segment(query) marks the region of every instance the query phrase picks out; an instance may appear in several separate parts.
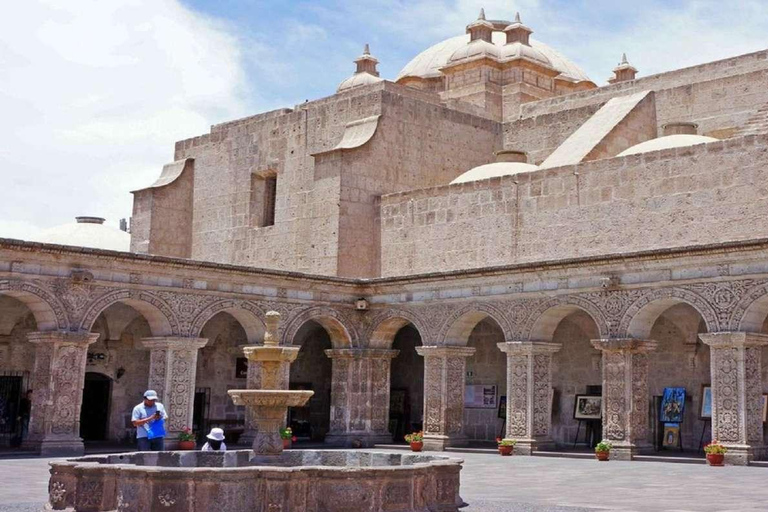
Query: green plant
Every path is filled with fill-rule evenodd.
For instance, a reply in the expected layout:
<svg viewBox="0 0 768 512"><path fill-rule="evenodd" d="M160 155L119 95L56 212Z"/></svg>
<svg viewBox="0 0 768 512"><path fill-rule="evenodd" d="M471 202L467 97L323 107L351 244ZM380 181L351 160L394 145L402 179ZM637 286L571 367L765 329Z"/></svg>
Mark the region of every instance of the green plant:
<svg viewBox="0 0 768 512"><path fill-rule="evenodd" d="M415 432L407 435L405 437L406 442L411 443L419 442L423 442L423 433L424 432L420 431L419 432Z"/></svg>
<svg viewBox="0 0 768 512"><path fill-rule="evenodd" d="M515 439L497 438L496 441L499 447L503 446L514 447L516 443Z"/></svg>
<svg viewBox="0 0 768 512"><path fill-rule="evenodd" d="M595 452L608 452L612 449L612 445L609 441L605 440L601 440L595 447Z"/></svg>
<svg viewBox="0 0 768 512"><path fill-rule="evenodd" d="M718 441L714 440L703 448L706 454L724 454L729 450L725 446L721 445Z"/></svg>
<svg viewBox="0 0 768 512"><path fill-rule="evenodd" d="M179 441L194 441L196 440L196 436L189 427L185 427L178 437Z"/></svg>
<svg viewBox="0 0 768 512"><path fill-rule="evenodd" d="M292 439L292 430L290 427L280 428L280 437L285 440L288 439Z"/></svg>

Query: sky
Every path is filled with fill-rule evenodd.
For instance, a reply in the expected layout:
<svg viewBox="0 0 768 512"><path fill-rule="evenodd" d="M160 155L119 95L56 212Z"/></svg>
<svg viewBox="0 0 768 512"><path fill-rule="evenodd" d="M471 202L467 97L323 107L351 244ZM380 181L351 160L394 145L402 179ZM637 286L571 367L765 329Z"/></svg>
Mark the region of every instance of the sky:
<svg viewBox="0 0 768 512"><path fill-rule="evenodd" d="M351 74L364 44L369 42L383 78L392 79L417 53L446 38L461 34L483 6L489 19L512 19L519 10L524 23L534 30L533 37L552 46L583 68L597 85L604 85L624 51L643 76L768 48L768 0L645 0L641 1L569 0L332 0L322 1L253 0L28 0L13 3L0 18L0 237L34 239L42 230L72 221L76 215L102 216L115 228L120 218L131 216L132 191L150 185L173 156L173 142L209 132L210 125L334 94L337 84Z"/></svg>

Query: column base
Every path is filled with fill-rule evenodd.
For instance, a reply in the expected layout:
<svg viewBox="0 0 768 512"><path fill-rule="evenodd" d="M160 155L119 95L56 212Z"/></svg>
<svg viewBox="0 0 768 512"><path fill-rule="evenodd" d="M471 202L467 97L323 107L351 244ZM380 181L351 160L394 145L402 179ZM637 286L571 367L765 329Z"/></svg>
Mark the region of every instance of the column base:
<svg viewBox="0 0 768 512"><path fill-rule="evenodd" d="M84 444L81 438L65 438L63 439L53 439L33 440L25 441L23 445L25 448L29 448L39 453L39 455L48 457L71 456L82 456L84 453Z"/></svg>
<svg viewBox="0 0 768 512"><path fill-rule="evenodd" d="M424 434L423 441L424 444L423 449L426 451L443 451L447 448L452 447L464 447L468 446L468 438L463 435L448 436L431 434Z"/></svg>
<svg viewBox="0 0 768 512"><path fill-rule="evenodd" d="M650 454L653 450L652 444L644 443L633 444L629 443L619 444L613 443L613 447L611 450L611 460L630 461L634 459L634 457L640 454Z"/></svg>
<svg viewBox="0 0 768 512"><path fill-rule="evenodd" d="M324 444L335 447L354 448L370 448L377 444L392 444L392 435L388 433L362 433L346 433L340 434L330 433L325 437Z"/></svg>
<svg viewBox="0 0 768 512"><path fill-rule="evenodd" d="M724 462L729 465L738 465L745 466L755 460L762 460L765 456L766 446L744 445L727 444L723 442L723 444L728 450L725 456Z"/></svg>

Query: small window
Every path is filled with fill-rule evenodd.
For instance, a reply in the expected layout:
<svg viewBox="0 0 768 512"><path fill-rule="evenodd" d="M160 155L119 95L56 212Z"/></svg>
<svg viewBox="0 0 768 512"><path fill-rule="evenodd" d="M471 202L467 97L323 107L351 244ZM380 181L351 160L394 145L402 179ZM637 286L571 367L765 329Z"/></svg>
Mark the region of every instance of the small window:
<svg viewBox="0 0 768 512"><path fill-rule="evenodd" d="M276 198L277 184L277 177L272 173L267 174L263 173L255 173L251 175L249 214L250 227L265 227L274 225L275 221Z"/></svg>

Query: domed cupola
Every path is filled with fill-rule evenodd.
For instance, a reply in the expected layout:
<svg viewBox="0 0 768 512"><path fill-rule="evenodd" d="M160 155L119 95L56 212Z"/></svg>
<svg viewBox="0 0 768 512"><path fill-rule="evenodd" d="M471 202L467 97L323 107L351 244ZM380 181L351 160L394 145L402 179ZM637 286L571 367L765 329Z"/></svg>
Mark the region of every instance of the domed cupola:
<svg viewBox="0 0 768 512"><path fill-rule="evenodd" d="M377 68L378 61L370 52L369 45L365 44L363 54L354 61L357 67L355 73L350 77L344 80L337 88L337 92L341 92L350 89L383 81L380 77Z"/></svg>
<svg viewBox="0 0 768 512"><path fill-rule="evenodd" d="M122 230L104 225L105 219L100 217L86 216L76 217L76 222L57 226L44 231L35 237L35 241L54 244L112 250L126 252L130 250L130 235Z"/></svg>
<svg viewBox="0 0 768 512"><path fill-rule="evenodd" d="M504 30L507 41L501 52L501 60L508 61L518 59L526 59L548 67L553 67L552 62L540 51L531 46L530 41L530 35L534 32L522 23L519 12L515 15L515 21L509 25Z"/></svg>
<svg viewBox="0 0 768 512"><path fill-rule="evenodd" d="M494 44L492 39L494 27L492 23L486 20L484 9L481 9L477 20L467 26L466 31L470 38L469 42L465 45L457 49L449 58L447 65L484 58L499 59L499 48Z"/></svg>

